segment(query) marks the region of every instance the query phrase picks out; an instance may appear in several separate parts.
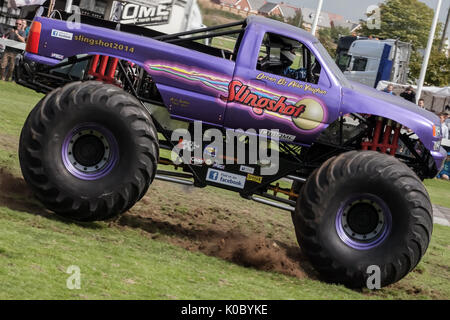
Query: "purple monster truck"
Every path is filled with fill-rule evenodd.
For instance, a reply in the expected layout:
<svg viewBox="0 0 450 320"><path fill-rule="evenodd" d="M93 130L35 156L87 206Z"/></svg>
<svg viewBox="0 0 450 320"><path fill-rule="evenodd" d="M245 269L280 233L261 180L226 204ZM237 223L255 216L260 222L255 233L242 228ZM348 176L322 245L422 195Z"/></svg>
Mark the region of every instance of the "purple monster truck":
<svg viewBox="0 0 450 320"><path fill-rule="evenodd" d="M210 185L238 192L243 197L290 211L300 246L324 280L354 287L364 287L369 277L368 266L379 266L382 287L398 281L415 267L427 249L432 231L432 208L428 193L420 180L434 177L442 168L446 154L441 146L440 123L437 117L407 101L347 80L318 40L299 28L261 17L250 17L241 22L170 35L163 34L147 29L84 17L75 28L65 21L36 16L31 28L25 56L18 66L16 77L18 83L47 94L30 113L21 133L19 155L24 178L45 206L59 215L80 221L109 219L131 208L146 192L154 178L199 187ZM194 134L196 121L201 121L203 131L213 128L219 131L224 141L228 139L227 129L260 130L279 139L278 147L266 144L270 152L279 152L279 170L269 175L261 174L268 159L259 159L255 162L236 163L236 158L221 165L215 149L201 142L181 140L172 141L172 133L181 127ZM205 158L194 157L176 166L177 170L157 170L157 165L171 165L173 160L162 155L177 147L185 152L199 149ZM226 36L237 40L233 51L204 44L202 39ZM241 143L248 148L252 147L251 137L246 136Z"/></svg>

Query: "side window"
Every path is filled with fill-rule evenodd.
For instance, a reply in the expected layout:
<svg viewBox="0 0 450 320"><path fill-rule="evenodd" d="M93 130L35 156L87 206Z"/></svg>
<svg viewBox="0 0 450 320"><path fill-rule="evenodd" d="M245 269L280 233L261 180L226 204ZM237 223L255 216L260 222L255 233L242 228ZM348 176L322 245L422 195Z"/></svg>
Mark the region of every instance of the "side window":
<svg viewBox="0 0 450 320"><path fill-rule="evenodd" d="M286 77L297 80L317 84L320 76L321 66L309 49L300 42L286 37L271 33L266 33L262 43L258 57L257 66L257 70Z"/></svg>
<svg viewBox="0 0 450 320"><path fill-rule="evenodd" d="M368 62L367 58L358 57L354 57L353 62L352 72L353 71L364 71L366 70L367 60Z"/></svg>

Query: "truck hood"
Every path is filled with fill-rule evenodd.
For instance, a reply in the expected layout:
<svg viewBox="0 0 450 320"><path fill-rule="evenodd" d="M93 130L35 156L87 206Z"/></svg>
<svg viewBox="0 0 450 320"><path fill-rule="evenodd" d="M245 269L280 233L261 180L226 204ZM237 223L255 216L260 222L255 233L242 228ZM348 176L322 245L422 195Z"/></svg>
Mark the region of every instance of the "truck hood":
<svg viewBox="0 0 450 320"><path fill-rule="evenodd" d="M419 138L427 149L433 151L435 141L441 140L441 137L433 137L433 125L440 126L439 117L433 113L419 107L413 103L406 100L398 96L391 95L359 83L349 81L349 85L342 88L342 102L340 110L341 114L352 113L359 113L375 115L394 120L402 125L411 129Z"/></svg>
<svg viewBox="0 0 450 320"><path fill-rule="evenodd" d="M401 113L400 117L398 122L402 123L411 115L418 120L422 117L425 122L436 125L440 125L439 117L433 113L419 107L415 104L401 97L392 95L353 81L349 81L351 86L343 89L343 106L346 103L354 106L355 108L355 105L349 101L350 97L357 98L363 96L366 101L367 102L357 107L360 111L355 112L364 113L375 114L395 120L390 115L397 115L397 111ZM379 112L370 112L365 110L374 108Z"/></svg>

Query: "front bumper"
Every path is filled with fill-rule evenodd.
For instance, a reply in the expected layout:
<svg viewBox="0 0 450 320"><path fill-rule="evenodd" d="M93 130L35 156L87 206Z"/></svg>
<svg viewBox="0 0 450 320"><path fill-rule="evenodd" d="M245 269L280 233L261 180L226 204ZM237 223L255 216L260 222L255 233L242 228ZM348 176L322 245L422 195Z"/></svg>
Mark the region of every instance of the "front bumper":
<svg viewBox="0 0 450 320"><path fill-rule="evenodd" d="M431 151L430 153L434 160L435 167L436 168L432 171L436 173L433 176L433 177L437 175L443 168L445 163L445 160L447 156L447 151L441 146L439 151Z"/></svg>

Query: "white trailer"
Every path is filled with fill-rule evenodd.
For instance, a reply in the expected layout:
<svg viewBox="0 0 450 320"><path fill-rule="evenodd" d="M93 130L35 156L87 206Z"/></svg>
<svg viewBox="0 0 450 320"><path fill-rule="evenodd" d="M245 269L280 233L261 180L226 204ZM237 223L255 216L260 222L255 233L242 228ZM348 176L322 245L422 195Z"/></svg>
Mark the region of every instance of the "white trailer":
<svg viewBox="0 0 450 320"><path fill-rule="evenodd" d="M348 79L354 81L365 84L371 87L376 87L379 81L385 80L403 84L407 82L407 75L409 70L408 66L411 52L411 44L392 39L382 40L364 39L362 40L355 40L351 45L347 53L350 57L349 64L344 73Z"/></svg>

